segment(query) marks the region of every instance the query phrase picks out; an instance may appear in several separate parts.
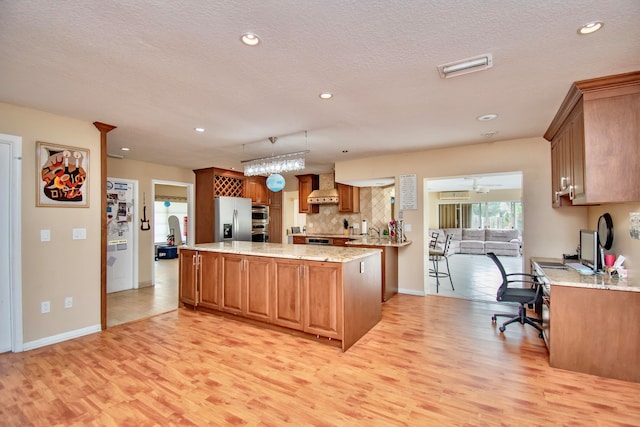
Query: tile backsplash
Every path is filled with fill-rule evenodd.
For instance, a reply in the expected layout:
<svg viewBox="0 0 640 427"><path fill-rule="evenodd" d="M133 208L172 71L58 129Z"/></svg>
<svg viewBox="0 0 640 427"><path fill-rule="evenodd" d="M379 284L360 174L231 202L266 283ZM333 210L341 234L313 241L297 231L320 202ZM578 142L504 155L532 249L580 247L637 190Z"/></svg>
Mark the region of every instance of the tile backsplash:
<svg viewBox="0 0 640 427"><path fill-rule="evenodd" d="M307 214L306 219L307 229L307 233L316 234L320 233L335 234L341 234L343 231L343 220L346 219L350 225L357 224L361 228L361 222L364 218L367 222L368 227L376 227L382 230L386 229L391 218L391 208L390 199L394 196L395 190L394 185L386 187L360 187L360 213L354 214L338 213L338 204L320 205L320 212L317 214ZM326 189L333 188L335 184L333 172L326 174L320 174L320 189ZM362 233L362 229L358 228L358 233Z"/></svg>

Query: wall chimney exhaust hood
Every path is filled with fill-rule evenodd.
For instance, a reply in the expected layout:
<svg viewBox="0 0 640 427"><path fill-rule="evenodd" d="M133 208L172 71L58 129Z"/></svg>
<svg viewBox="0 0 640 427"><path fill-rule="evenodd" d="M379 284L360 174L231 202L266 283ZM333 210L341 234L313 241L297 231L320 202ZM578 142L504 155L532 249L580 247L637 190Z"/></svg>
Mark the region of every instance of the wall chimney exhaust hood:
<svg viewBox="0 0 640 427"><path fill-rule="evenodd" d="M307 199L309 204L337 204L339 200L338 191L334 188L332 189L320 189L312 191L309 195Z"/></svg>

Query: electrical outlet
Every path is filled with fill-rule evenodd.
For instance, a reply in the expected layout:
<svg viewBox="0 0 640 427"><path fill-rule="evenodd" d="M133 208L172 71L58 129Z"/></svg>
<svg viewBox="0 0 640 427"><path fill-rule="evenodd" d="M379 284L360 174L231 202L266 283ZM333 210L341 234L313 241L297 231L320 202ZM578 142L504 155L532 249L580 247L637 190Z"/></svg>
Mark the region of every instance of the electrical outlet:
<svg viewBox="0 0 640 427"><path fill-rule="evenodd" d="M411 224L405 224L404 227L404 231L409 232L413 231L412 230Z"/></svg>
<svg viewBox="0 0 640 427"><path fill-rule="evenodd" d="M51 234L49 229L41 229L40 232L40 238L41 242L47 242L51 240Z"/></svg>
<svg viewBox="0 0 640 427"><path fill-rule="evenodd" d="M65 309L72 308L73 306L73 298L71 297L66 297L64 301L64 307Z"/></svg>
<svg viewBox="0 0 640 427"><path fill-rule="evenodd" d="M364 261L361 261L360 264L360 273L364 273Z"/></svg>
<svg viewBox="0 0 640 427"><path fill-rule="evenodd" d="M41 303L41 313L44 314L49 313L50 311L50 301L44 301L42 302Z"/></svg>

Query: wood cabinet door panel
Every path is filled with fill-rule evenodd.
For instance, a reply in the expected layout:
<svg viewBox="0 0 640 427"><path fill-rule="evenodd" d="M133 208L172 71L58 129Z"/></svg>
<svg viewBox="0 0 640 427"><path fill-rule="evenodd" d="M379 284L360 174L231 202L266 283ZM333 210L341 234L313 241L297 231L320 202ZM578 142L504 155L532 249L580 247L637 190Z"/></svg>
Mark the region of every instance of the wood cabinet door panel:
<svg viewBox="0 0 640 427"><path fill-rule="evenodd" d="M220 309L226 311L237 314L242 314L242 291L244 280L244 257L237 255L222 254L221 257L221 292Z"/></svg>
<svg viewBox="0 0 640 427"><path fill-rule="evenodd" d="M199 254L199 262L200 268L199 272L200 294L200 305L217 310L220 306L220 254L206 251L201 251Z"/></svg>
<svg viewBox="0 0 640 427"><path fill-rule="evenodd" d="M307 198L313 190L319 189L319 175L308 174L306 175L297 175L298 181L299 213L319 213L319 205L313 204L309 204Z"/></svg>
<svg viewBox="0 0 640 427"><path fill-rule="evenodd" d="M330 263L312 262L305 262L305 269L303 319L305 332L322 336L341 339L342 329L342 292L340 279L341 273L338 266Z"/></svg>
<svg viewBox="0 0 640 427"><path fill-rule="evenodd" d="M179 252L179 287L180 301L185 304L196 306L197 304L197 271L196 267L198 252L194 250L187 250L181 249Z"/></svg>
<svg viewBox="0 0 640 427"><path fill-rule="evenodd" d="M271 320L271 278L272 260L268 258L258 257L246 257L244 261L246 273L246 290L244 293L245 303L243 306L243 312L246 317L253 318L258 320L267 321Z"/></svg>
<svg viewBox="0 0 640 427"><path fill-rule="evenodd" d="M361 188L343 184L337 184L338 195L339 195L338 211L342 213L360 213L360 189Z"/></svg>
<svg viewBox="0 0 640 427"><path fill-rule="evenodd" d="M269 242L274 243L282 243L282 210L281 206L270 206L269 219L269 224L268 228L269 230Z"/></svg>
<svg viewBox="0 0 640 427"><path fill-rule="evenodd" d="M302 262L298 261L276 260L274 269L273 294L274 294L273 305L274 314L273 319L274 324L299 330L303 330L302 317L302 278L303 266Z"/></svg>

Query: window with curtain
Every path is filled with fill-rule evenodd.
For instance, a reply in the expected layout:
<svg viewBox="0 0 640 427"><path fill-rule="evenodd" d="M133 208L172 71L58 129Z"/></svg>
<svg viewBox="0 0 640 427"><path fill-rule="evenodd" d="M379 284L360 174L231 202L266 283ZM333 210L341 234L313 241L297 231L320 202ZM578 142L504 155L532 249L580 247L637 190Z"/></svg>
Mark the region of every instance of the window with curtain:
<svg viewBox="0 0 640 427"><path fill-rule="evenodd" d="M499 202L466 203L450 204L439 204L439 228L475 228L518 229L522 234L523 226L522 203L519 201L503 201Z"/></svg>
<svg viewBox="0 0 640 427"><path fill-rule="evenodd" d="M167 242L167 236L170 234L181 235L183 241L185 240L184 233L184 217L186 217L188 213L188 205L186 202L170 201L154 201L154 243L163 244ZM170 230L169 227L168 219L171 215L175 215L178 218L180 230Z"/></svg>

